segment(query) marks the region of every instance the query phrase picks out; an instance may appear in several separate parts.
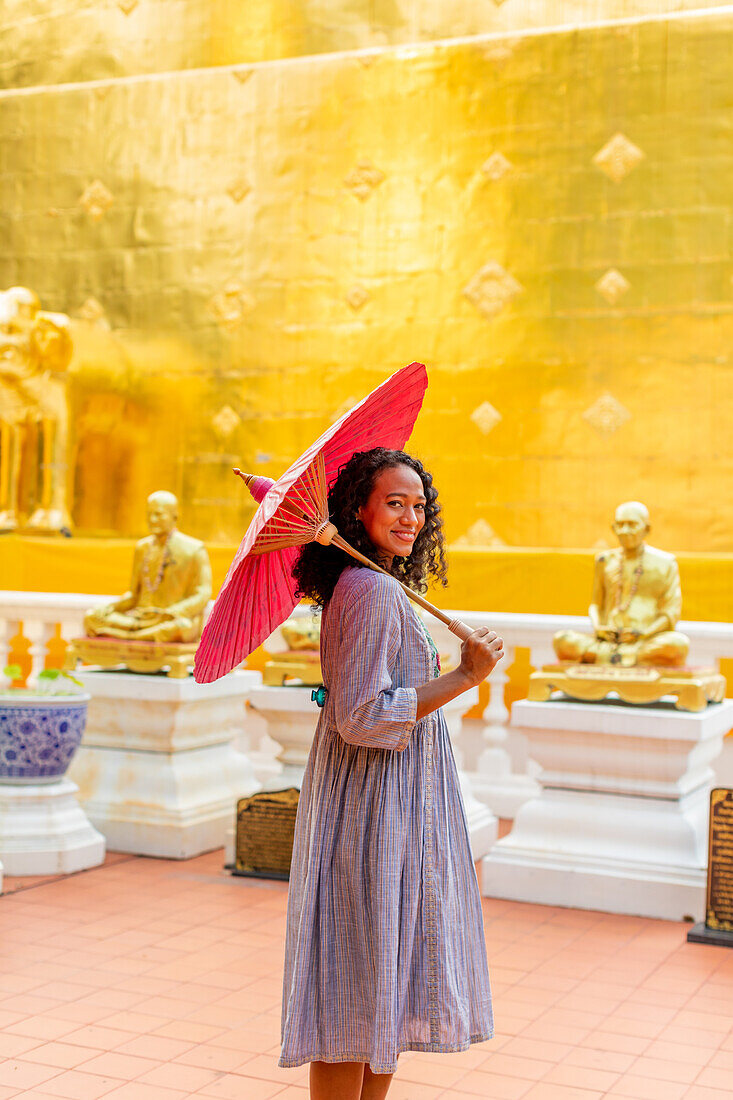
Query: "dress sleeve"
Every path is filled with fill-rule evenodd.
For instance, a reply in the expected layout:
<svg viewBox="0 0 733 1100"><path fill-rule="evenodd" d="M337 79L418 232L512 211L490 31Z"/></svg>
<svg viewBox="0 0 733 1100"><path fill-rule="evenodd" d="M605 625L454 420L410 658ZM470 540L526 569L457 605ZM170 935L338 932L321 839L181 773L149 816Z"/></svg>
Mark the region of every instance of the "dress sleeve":
<svg viewBox="0 0 733 1100"><path fill-rule="evenodd" d="M342 737L348 744L399 751L404 751L416 722L417 708L417 694L414 688L393 687L390 671L402 641L402 622L397 593L387 580L347 599L341 616L339 645L335 668L334 682L329 688L333 706L334 724Z"/></svg>

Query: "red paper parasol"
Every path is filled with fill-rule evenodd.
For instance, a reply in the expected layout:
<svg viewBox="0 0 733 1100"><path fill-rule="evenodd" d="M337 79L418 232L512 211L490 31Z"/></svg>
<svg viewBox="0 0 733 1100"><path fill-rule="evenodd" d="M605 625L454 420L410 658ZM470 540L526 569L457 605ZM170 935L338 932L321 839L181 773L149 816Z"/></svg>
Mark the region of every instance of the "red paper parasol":
<svg viewBox="0 0 733 1100"><path fill-rule="evenodd" d="M328 521L326 497L341 468L355 452L377 448L402 449L410 435L420 409L428 380L424 365L415 362L395 373L328 429L274 484L270 479L242 475L260 505L230 567L205 628L195 658L194 677L199 682L212 682L242 662L290 615L297 602L292 568L301 544L315 540L335 543L373 568L373 564L348 547ZM406 589L411 597L435 614L464 637L470 632L461 624L453 623L420 597Z"/></svg>

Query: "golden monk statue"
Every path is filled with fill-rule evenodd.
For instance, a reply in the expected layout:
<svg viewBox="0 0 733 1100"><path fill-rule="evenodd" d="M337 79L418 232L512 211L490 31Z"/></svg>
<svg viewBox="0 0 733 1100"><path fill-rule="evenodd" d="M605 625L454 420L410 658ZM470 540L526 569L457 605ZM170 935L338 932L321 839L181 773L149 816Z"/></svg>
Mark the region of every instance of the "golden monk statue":
<svg viewBox="0 0 733 1100"><path fill-rule="evenodd" d="M592 598L589 613L594 632L591 636L570 630L557 633L553 642L556 654L561 660L585 663L679 667L684 665L689 647L688 637L674 630L681 613L681 589L677 563L673 555L647 545L645 541L650 529L648 509L640 502L628 502L618 506L612 528L621 546L616 550L603 551L596 556Z"/></svg>
<svg viewBox="0 0 733 1100"><path fill-rule="evenodd" d="M311 617L291 618L280 626L280 631L290 652L303 651L320 651L320 618Z"/></svg>
<svg viewBox="0 0 733 1100"><path fill-rule="evenodd" d="M211 568L207 552L202 542L177 531L178 501L171 492L159 491L151 494L147 501L147 516L151 535L139 541L135 549L130 590L113 603L90 611L85 617L85 629L88 636L101 636L132 641L176 643L192 643L200 639L203 623L203 613L212 592Z"/></svg>
<svg viewBox="0 0 733 1100"><path fill-rule="evenodd" d="M41 310L38 296L27 288L13 287L0 294L0 532L16 530L21 515L33 508L24 528L34 533L69 533L71 522L67 504L68 409L65 376L73 351L68 316ZM24 456L39 455L32 471L30 491L24 494L21 475Z"/></svg>

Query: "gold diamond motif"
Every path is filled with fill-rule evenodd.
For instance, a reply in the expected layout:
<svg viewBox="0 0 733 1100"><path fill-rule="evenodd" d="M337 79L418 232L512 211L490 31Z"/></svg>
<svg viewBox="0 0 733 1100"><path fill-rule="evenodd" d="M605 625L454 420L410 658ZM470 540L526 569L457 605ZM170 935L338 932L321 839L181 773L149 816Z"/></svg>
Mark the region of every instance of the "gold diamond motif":
<svg viewBox="0 0 733 1100"><path fill-rule="evenodd" d="M78 201L92 220L97 221L101 219L114 202L114 197L105 185L99 180L94 180L85 190Z"/></svg>
<svg viewBox="0 0 733 1100"><path fill-rule="evenodd" d="M250 79L253 74L253 70L250 66L249 68L243 68L232 70L232 74L237 81L242 84L246 83Z"/></svg>
<svg viewBox="0 0 733 1100"><path fill-rule="evenodd" d="M630 288L630 284L622 274L616 269L610 269L595 283L595 289L613 306Z"/></svg>
<svg viewBox="0 0 733 1100"><path fill-rule="evenodd" d="M238 280L231 280L210 298L207 304L210 312L218 324L227 330L232 330L237 327L245 315L254 308L254 300L243 285Z"/></svg>
<svg viewBox="0 0 733 1100"><path fill-rule="evenodd" d="M229 437L232 433L241 423L241 419L234 409L228 405L224 405L212 419L211 423L217 433L224 438Z"/></svg>
<svg viewBox="0 0 733 1100"><path fill-rule="evenodd" d="M491 261L480 269L464 288L463 294L487 319L495 316L515 297L525 289L497 262Z"/></svg>
<svg viewBox="0 0 733 1100"><path fill-rule="evenodd" d="M490 181L497 181L513 169L513 164L500 152L496 151L483 163L480 170Z"/></svg>
<svg viewBox="0 0 733 1100"><path fill-rule="evenodd" d="M346 295L346 301L351 308L356 312L360 310L370 299L370 296L366 289L360 284L356 284L349 289Z"/></svg>
<svg viewBox="0 0 733 1100"><path fill-rule="evenodd" d="M117 5L126 16L131 14L139 4L139 0L117 0Z"/></svg>
<svg viewBox="0 0 733 1100"><path fill-rule="evenodd" d="M637 166L645 156L643 152L621 132L613 136L593 158L593 163L614 182L619 182Z"/></svg>
<svg viewBox="0 0 733 1100"><path fill-rule="evenodd" d="M240 178L227 188L227 193L235 203L239 204L251 191L251 186L246 179Z"/></svg>
<svg viewBox="0 0 733 1100"><path fill-rule="evenodd" d="M454 543L456 547L470 548L481 547L499 547L507 545L485 519L479 519Z"/></svg>
<svg viewBox="0 0 733 1100"><path fill-rule="evenodd" d="M485 401L476 408L470 416L470 418L485 436L501 421L502 416L490 402Z"/></svg>
<svg viewBox="0 0 733 1100"><path fill-rule="evenodd" d="M362 202L366 201L377 187L385 180L385 174L369 162L361 162L351 174L344 181L345 186Z"/></svg>
<svg viewBox="0 0 733 1100"><path fill-rule="evenodd" d="M582 417L596 430L603 434L612 434L625 424L631 418L631 414L610 392L601 396L587 409L582 413Z"/></svg>
<svg viewBox="0 0 733 1100"><path fill-rule="evenodd" d="M101 303L94 297L89 297L83 303L78 311L78 317L83 320L93 324L100 323L105 317L105 310Z"/></svg>

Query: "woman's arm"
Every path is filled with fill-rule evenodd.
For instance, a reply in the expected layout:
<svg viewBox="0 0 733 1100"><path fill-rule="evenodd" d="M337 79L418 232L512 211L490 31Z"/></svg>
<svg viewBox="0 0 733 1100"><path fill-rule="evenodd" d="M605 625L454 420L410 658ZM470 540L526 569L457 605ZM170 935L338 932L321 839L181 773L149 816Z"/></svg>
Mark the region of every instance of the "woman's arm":
<svg viewBox="0 0 733 1100"><path fill-rule="evenodd" d="M503 656L503 641L494 632L482 627L472 633L461 646L461 661L459 667L417 687L417 720L438 709L486 678Z"/></svg>
<svg viewBox="0 0 733 1100"><path fill-rule="evenodd" d="M331 683L327 685L334 723L342 738L351 745L402 751L407 746L416 721L417 698L415 688L393 686L390 670L402 640L401 594L395 580L372 573L365 579L361 592L353 592L342 609L338 626L329 619L329 629L339 629L340 641L335 659Z"/></svg>

